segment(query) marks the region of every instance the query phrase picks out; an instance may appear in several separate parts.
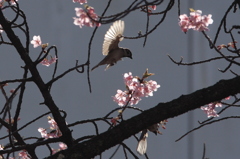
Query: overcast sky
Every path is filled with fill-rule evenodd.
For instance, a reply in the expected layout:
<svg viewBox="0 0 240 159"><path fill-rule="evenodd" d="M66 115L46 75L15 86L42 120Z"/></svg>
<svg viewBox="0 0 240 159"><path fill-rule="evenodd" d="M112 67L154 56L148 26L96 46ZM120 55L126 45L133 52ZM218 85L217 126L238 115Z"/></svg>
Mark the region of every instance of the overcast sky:
<svg viewBox="0 0 240 159"><path fill-rule="evenodd" d="M177 2L167 16L164 23L154 32L148 36L147 45L143 47L143 39L132 40L124 39L119 45L130 49L133 54L133 59L124 59L108 70L104 71L105 66L99 67L89 74L93 93L89 92L86 73L82 74L75 72L69 74L55 83L52 88L52 93L54 100L59 108L65 110L68 114L67 119L68 123L85 119L91 119L103 116L118 106L112 99L118 89L124 90L123 74L129 72L136 76L141 76L146 69L156 74L149 79L157 81L161 86L153 97L144 98L136 106L144 110L152 107L161 102L168 102L183 94L187 94L204 87L208 87L221 79L229 79L235 77L229 73L222 74L217 70L226 68L226 63L221 61L189 67L176 65L169 60L167 54L177 60L182 56L185 62L192 62L214 57L218 54L210 49L202 33L190 30L186 35L181 31L178 25ZM204 127L175 143L175 140L192 128L198 126L198 122L207 119L206 113L198 109L184 115L168 120L167 129L162 131L163 135L149 134L147 151L149 158L173 159L177 158L192 159L200 159L203 151L203 143L206 143L206 157L213 159L228 158L235 159L239 158L240 139L239 138L240 128L237 120L230 120ZM85 63L87 59L88 44L94 28L84 27L80 28L72 23L75 16L75 7L82 7L71 1L55 1L37 0L29 1L19 0L20 8L25 12L30 30L31 39L34 35L40 35L43 43L49 43L49 45L56 45L58 49L58 70L56 74L60 74L74 65L77 59L81 63ZM189 8L200 9L204 15L212 14L213 24L209 26L210 30L206 33L213 39L221 19L228 7L233 1L217 0L206 1L182 0L181 5L181 14L189 14ZM49 110L43 105L38 104L44 101L37 88L33 83L28 83L22 108L20 126ZM23 64L15 50L8 46L1 46L0 79L4 80L21 78ZM136 36L140 30L144 32L146 24L146 15L138 10L123 19L125 23L125 30L124 35L128 37ZM92 43L90 64L92 68L104 57L101 52L104 35L111 24L99 27ZM36 130L40 127L48 128L47 118L43 118L20 132L25 136L35 136L40 137L40 133ZM73 138L94 134L94 127L90 124L73 128ZM121 11L125 8L130 0L115 0L106 15L111 15ZM102 14L107 1L88 0L88 4L95 8L96 14ZM38 68L43 78L46 83L51 77L54 66L46 67L39 64ZM30 45L30 55L34 60L41 51L40 47L35 49ZM230 24L239 24L239 12L228 19ZM160 16L150 16L150 29L160 20ZM218 44L228 44L230 40L229 36L221 35ZM137 144L134 138L124 141L135 151ZM38 148L39 158L49 155L44 153L45 148ZM229 110L222 116L236 115L236 110ZM126 110L126 117L130 117L138 113ZM114 149L104 152L104 158L108 158ZM122 150L117 153L115 158L124 158ZM107 130L105 123L100 123L102 132ZM16 88L17 84L10 84L6 90ZM157 7L157 12L166 7L166 2L163 7ZM19 36L24 44L23 34L19 34ZM16 107L17 98L12 106ZM2 128L1 134L7 133ZM51 147L57 148L56 144ZM4 101L2 96L0 101Z"/></svg>

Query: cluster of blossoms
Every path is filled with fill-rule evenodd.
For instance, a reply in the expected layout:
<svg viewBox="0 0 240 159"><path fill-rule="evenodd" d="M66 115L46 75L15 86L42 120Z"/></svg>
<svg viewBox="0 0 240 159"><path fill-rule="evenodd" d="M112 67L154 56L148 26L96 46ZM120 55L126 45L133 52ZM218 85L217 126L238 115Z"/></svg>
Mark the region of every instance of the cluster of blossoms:
<svg viewBox="0 0 240 159"><path fill-rule="evenodd" d="M179 26L180 26L182 31L186 33L189 29L192 29L198 31L208 31L208 25L213 23L212 16L211 14L202 16L202 11L200 10L196 10L190 9L190 15L189 17L185 14L179 16L180 21L179 22Z"/></svg>
<svg viewBox="0 0 240 159"><path fill-rule="evenodd" d="M38 130L40 133L43 139L44 138L46 139L51 138L56 138L62 136L62 134L55 120L49 116L48 118L48 122L50 126L50 130L52 130L48 133L46 129L42 128L39 128Z"/></svg>
<svg viewBox="0 0 240 159"><path fill-rule="evenodd" d="M209 105L205 107L203 106L200 108L207 114L208 118L211 117L219 117L219 115L218 115L216 110L214 109L217 107L222 107L222 104L219 102L214 102L209 104L207 104ZM230 98L231 97L227 97L226 99L225 97L225 100L229 100Z"/></svg>
<svg viewBox="0 0 240 159"><path fill-rule="evenodd" d="M38 130L41 134L42 137L46 139L51 138L56 138L62 136L62 134L58 127L58 126L54 119L50 117L48 117L48 122L50 126L51 132L49 133L47 133L46 129L43 128L39 128ZM27 152L26 150L22 150L22 151L18 153L18 157L9 157L9 159L29 159L31 158ZM66 149L67 149L67 145L63 143L59 143L59 149L53 149L52 147L51 151L52 149L52 154L54 154L59 151ZM13 120L12 119L11 120L7 120L5 121L9 123L11 122L12 124ZM0 150L4 150L4 146L0 145ZM1 156L0 154L0 158L3 158L2 154Z"/></svg>
<svg viewBox="0 0 240 159"><path fill-rule="evenodd" d="M16 5L16 2L19 0L0 0L0 8L2 8L5 1L10 3L12 5Z"/></svg>
<svg viewBox="0 0 240 159"><path fill-rule="evenodd" d="M127 104L129 102L130 105L136 105L141 99L141 97L144 97L153 96L153 92L158 90L157 89L161 86L157 84L157 82L152 80L148 81L144 81L146 78L154 74L150 73L148 73L148 69L143 75L142 79L141 79L138 77L133 77L131 72L127 73L124 74L124 82L126 86L127 90L128 91L117 90L117 94L113 97L113 99L119 106L123 106Z"/></svg>
<svg viewBox="0 0 240 159"><path fill-rule="evenodd" d="M34 48L35 48L39 46L41 46L43 50L44 49L48 46L48 43L44 44L42 44L41 38L38 34L38 36L33 36L33 40L31 41L31 45L32 43ZM48 58L44 58L43 61L40 62L41 64L47 66L47 67L56 62L57 59L55 55L53 58L50 54L50 61Z"/></svg>
<svg viewBox="0 0 240 159"><path fill-rule="evenodd" d="M7 159L31 159L31 158L28 154L26 150L22 150L22 151L18 153L18 157L14 158L16 157L10 157ZM4 150L4 146L0 145L0 150ZM1 154L0 157L1 159L4 158Z"/></svg>
<svg viewBox="0 0 240 159"><path fill-rule="evenodd" d="M95 24L97 27L101 26L101 23L94 22L98 20L98 17L94 10L94 8L87 5L85 5L85 10L81 8L75 8L76 14L77 17L73 17L74 21L73 23L81 28L84 26L93 27L94 27ZM73 0L74 3L80 3L81 5L88 2L86 1L88 0Z"/></svg>
<svg viewBox="0 0 240 159"><path fill-rule="evenodd" d="M48 118L48 122L50 126L50 130L52 130L48 133L46 129L42 128L39 128L38 130L40 133L43 139L44 137L45 139L52 138L57 138L61 136L62 136L62 134L55 120L49 116ZM63 143L59 143L59 149L53 149L52 147L52 154L54 154L59 151L63 150L67 148L67 145Z"/></svg>
<svg viewBox="0 0 240 159"><path fill-rule="evenodd" d="M87 5L86 10L85 10L81 8L75 8L76 14L77 17L73 17L74 21L74 24L80 26L78 27L82 28L82 26L94 27L94 25L95 25L99 27L101 24L94 21L91 19L97 20L98 18L97 14L95 12L93 7L88 6Z"/></svg>

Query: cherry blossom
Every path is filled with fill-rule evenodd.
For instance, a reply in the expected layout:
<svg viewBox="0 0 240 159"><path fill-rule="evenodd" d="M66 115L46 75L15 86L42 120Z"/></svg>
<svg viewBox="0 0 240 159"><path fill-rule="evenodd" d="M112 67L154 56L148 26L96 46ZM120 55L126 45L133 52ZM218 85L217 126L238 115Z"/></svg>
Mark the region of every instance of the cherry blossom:
<svg viewBox="0 0 240 159"><path fill-rule="evenodd" d="M50 126L50 129L54 129L52 130L57 129L58 129L58 126L55 120L49 116L48 118L48 122Z"/></svg>
<svg viewBox="0 0 240 159"><path fill-rule="evenodd" d="M141 79L138 77L133 77L131 72L123 74L124 82L128 90L127 91L117 90L117 94L114 96L113 97L113 101L117 103L118 103L119 106L123 106L127 104L129 102L130 105L135 105L139 103L140 100L141 102L141 97L144 97L153 96L153 92L158 90L157 89L161 86L159 85L158 85L156 81L151 80L149 81L145 81L145 79L153 74L150 73L149 74L147 70Z"/></svg>
<svg viewBox="0 0 240 159"><path fill-rule="evenodd" d="M191 9L190 15L189 17L185 14L183 14L179 16L179 23L178 23L181 28L182 31L186 33L189 29L192 29L198 31L207 31L209 30L208 26L213 23L212 16L211 14L202 16L202 11L200 10L195 10Z"/></svg>
<svg viewBox="0 0 240 159"><path fill-rule="evenodd" d="M54 138L62 136L62 134L55 120L49 116L48 118L48 122L50 126L50 128L52 131L48 134L49 138Z"/></svg>
<svg viewBox="0 0 240 159"><path fill-rule="evenodd" d="M18 154L21 159L30 159L30 158L27 153L26 150L21 151L19 154Z"/></svg>
<svg viewBox="0 0 240 159"><path fill-rule="evenodd" d="M1 25L0 26L0 33L2 33L4 31Z"/></svg>
<svg viewBox="0 0 240 159"><path fill-rule="evenodd" d="M41 45L42 49L45 49L48 45L48 43L44 44L42 44L41 38L38 34L38 36L33 36L33 40L31 41L31 45L32 43L34 48L35 48ZM49 67L49 66L57 61L57 57L55 56L56 57L52 57L50 54L50 61L47 57L43 59L40 63L45 66Z"/></svg>
<svg viewBox="0 0 240 159"><path fill-rule="evenodd" d="M59 151L67 149L67 145L61 142L60 144L59 142L59 149L53 149L52 147L51 151L52 149L52 154L54 154L58 152Z"/></svg>
<svg viewBox="0 0 240 159"><path fill-rule="evenodd" d="M46 139L51 138L56 138L62 136L62 134L57 124L53 118L49 117L48 118L48 122L50 126L51 131L48 133L46 129L42 128L38 128L38 130L40 133L43 139L44 138Z"/></svg>
<svg viewBox="0 0 240 159"><path fill-rule="evenodd" d="M38 128L38 133L39 131L42 137L43 138L48 139L49 138L48 135L47 130L43 128Z"/></svg>
<svg viewBox="0 0 240 159"><path fill-rule="evenodd" d="M129 99L129 95L127 91L117 90L117 94L113 97L113 100L117 103L118 103L119 106L124 106Z"/></svg>
<svg viewBox="0 0 240 159"><path fill-rule="evenodd" d="M117 123L120 118L118 117L114 117L116 118L113 118L110 120L113 125L116 126Z"/></svg>
<svg viewBox="0 0 240 159"><path fill-rule="evenodd" d="M156 5L152 5L148 6L147 12L149 13L152 13L152 10L156 10ZM150 15L152 14L148 14Z"/></svg>
<svg viewBox="0 0 240 159"><path fill-rule="evenodd" d="M4 0L10 3L12 5L16 5L16 2L19 0ZM1 2L2 2L2 1L1 0Z"/></svg>
<svg viewBox="0 0 240 159"><path fill-rule="evenodd" d="M152 5L150 6L147 7L154 9L152 10L156 10L157 6L155 5Z"/></svg>
<svg viewBox="0 0 240 159"><path fill-rule="evenodd" d="M86 1L88 0L73 0L74 3L80 3L81 5L88 2Z"/></svg>
<svg viewBox="0 0 240 159"><path fill-rule="evenodd" d="M218 116L216 109L215 111L215 107L217 107L218 103L212 103L208 104L208 106L204 107L201 107L201 109L207 114L208 118L211 117L218 117L219 115Z"/></svg>
<svg viewBox="0 0 240 159"><path fill-rule="evenodd" d="M33 36L33 41L32 39L31 44L33 44L34 49L35 48L41 45L42 43L41 38L38 34L38 36Z"/></svg>
<svg viewBox="0 0 240 159"><path fill-rule="evenodd" d="M51 59L49 60L46 58L44 58L44 60L40 62L41 64L46 66L49 67L49 66L57 61L57 58L55 57L51 57Z"/></svg>
<svg viewBox="0 0 240 159"><path fill-rule="evenodd" d="M74 21L74 24L79 26L81 29L84 25L86 26L91 27L95 26L93 25L99 26L102 24L93 21L92 19L97 20L98 18L97 14L95 12L93 7L88 6L87 8L86 6L86 10L85 10L81 8L75 8L76 14L77 17L73 17Z"/></svg>
<svg viewBox="0 0 240 159"><path fill-rule="evenodd" d="M218 115L216 110L214 109L217 107L222 107L222 104L219 102L215 102L208 104L208 106L204 107L203 105L201 108L207 115L208 119L210 117L219 117L219 115ZM230 98L231 97L226 97L225 100L229 100Z"/></svg>

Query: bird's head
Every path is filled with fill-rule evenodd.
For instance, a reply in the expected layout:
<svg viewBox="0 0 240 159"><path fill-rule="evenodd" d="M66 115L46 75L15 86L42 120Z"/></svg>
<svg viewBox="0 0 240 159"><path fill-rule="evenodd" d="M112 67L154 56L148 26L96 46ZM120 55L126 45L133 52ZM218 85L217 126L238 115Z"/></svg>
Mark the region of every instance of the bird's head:
<svg viewBox="0 0 240 159"><path fill-rule="evenodd" d="M128 49L124 49L124 53L123 57L128 57L132 59L132 54L130 50Z"/></svg>

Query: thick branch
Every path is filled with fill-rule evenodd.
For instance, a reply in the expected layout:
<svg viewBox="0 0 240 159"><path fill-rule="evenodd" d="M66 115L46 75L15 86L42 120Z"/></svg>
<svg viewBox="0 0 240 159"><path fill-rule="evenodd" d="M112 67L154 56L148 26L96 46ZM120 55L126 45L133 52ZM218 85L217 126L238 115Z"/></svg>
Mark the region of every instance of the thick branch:
<svg viewBox="0 0 240 159"><path fill-rule="evenodd" d="M92 158L100 154L106 150L120 143L124 140L144 129L151 125L152 125L165 119L172 118L180 115L192 110L199 108L199 107L210 103L214 101L218 101L226 97L240 93L240 77L236 77L229 80L222 80L214 85L207 88L202 89L188 95L183 95L176 99L166 103L160 103L156 106L130 119L123 122L117 126L112 129L101 134L87 141L78 144L73 147L66 150L60 152L52 156L48 157L48 159L56 159L60 155L70 159L85 159Z"/></svg>

